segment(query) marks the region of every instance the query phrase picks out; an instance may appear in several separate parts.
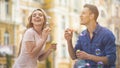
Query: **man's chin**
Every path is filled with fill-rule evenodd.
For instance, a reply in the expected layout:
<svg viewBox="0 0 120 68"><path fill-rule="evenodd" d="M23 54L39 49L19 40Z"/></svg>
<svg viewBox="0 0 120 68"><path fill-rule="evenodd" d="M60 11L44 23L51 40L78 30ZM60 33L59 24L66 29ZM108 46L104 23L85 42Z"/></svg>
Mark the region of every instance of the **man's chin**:
<svg viewBox="0 0 120 68"><path fill-rule="evenodd" d="M86 24L82 22L79 24L84 25Z"/></svg>

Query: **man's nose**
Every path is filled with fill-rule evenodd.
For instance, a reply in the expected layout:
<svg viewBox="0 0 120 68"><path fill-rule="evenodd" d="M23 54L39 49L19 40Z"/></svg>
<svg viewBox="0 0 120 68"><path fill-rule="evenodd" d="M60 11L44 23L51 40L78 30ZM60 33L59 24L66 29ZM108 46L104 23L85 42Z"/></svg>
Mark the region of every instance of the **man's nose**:
<svg viewBox="0 0 120 68"><path fill-rule="evenodd" d="M81 18L82 17L81 13L79 17Z"/></svg>
<svg viewBox="0 0 120 68"><path fill-rule="evenodd" d="M80 14L80 17L82 17L82 14Z"/></svg>

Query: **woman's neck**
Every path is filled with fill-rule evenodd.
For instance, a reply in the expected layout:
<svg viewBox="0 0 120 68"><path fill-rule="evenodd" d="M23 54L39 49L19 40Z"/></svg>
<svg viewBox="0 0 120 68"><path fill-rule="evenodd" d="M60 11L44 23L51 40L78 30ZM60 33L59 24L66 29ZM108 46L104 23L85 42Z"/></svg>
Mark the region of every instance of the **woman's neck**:
<svg viewBox="0 0 120 68"><path fill-rule="evenodd" d="M42 32L42 27L38 26L34 26L33 28L40 36Z"/></svg>

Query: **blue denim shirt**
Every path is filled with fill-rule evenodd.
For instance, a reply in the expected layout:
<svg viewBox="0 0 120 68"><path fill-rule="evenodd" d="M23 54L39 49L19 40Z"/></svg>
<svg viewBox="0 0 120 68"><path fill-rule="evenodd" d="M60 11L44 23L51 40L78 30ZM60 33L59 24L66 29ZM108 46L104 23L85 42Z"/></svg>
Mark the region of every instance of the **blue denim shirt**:
<svg viewBox="0 0 120 68"><path fill-rule="evenodd" d="M94 38L90 39L89 32L86 30L85 30L79 35L76 46L75 47L75 53L77 49L78 50L79 49L93 55L96 55L96 49L99 49L100 50L100 54L96 56L107 56L108 58L109 65L108 63L108 65L104 65L104 68L115 68L116 54L116 49L115 38L112 32L105 28L100 26L98 23L97 26L94 32L93 33L93 37ZM92 68L97 68L96 65L97 67L97 63L93 61L89 60L84 60L88 63L89 63Z"/></svg>

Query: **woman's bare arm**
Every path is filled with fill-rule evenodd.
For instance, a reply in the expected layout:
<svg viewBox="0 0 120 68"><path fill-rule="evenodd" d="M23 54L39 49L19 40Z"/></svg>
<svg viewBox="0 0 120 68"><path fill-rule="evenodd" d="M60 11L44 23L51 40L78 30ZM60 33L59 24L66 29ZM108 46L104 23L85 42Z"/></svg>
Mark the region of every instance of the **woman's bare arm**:
<svg viewBox="0 0 120 68"><path fill-rule="evenodd" d="M41 41L40 39L39 43L36 44L35 41L26 41L25 43L27 51L27 52L30 56L31 58L35 58L39 53L42 49L45 43L50 32L50 28L45 28L42 32Z"/></svg>
<svg viewBox="0 0 120 68"><path fill-rule="evenodd" d="M52 52L56 50L56 44L52 44L54 45L51 45L49 49L46 49L48 50L44 52L39 56L38 60L41 61L46 59L51 53Z"/></svg>

